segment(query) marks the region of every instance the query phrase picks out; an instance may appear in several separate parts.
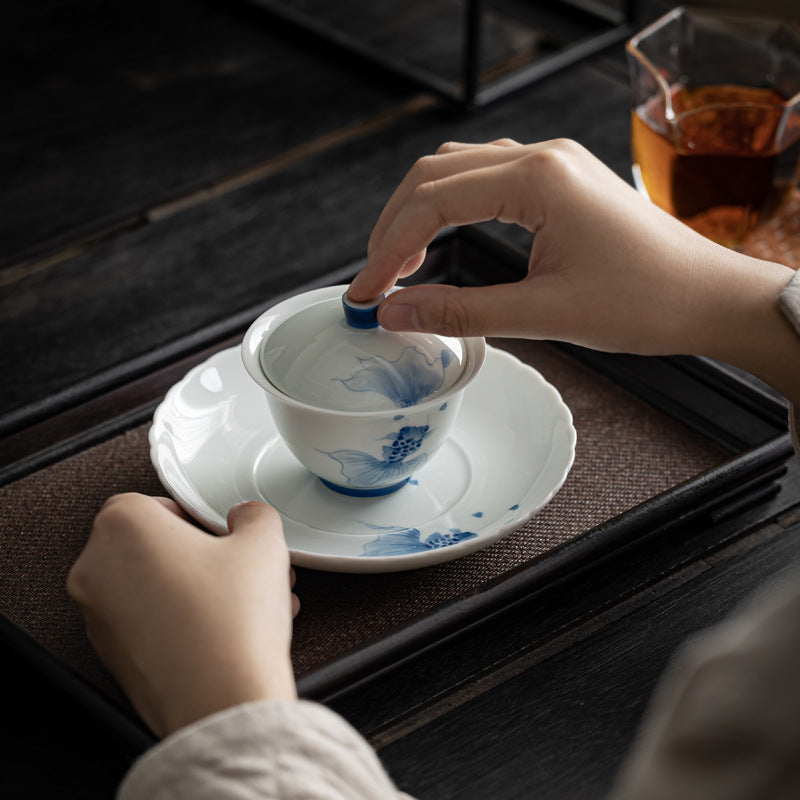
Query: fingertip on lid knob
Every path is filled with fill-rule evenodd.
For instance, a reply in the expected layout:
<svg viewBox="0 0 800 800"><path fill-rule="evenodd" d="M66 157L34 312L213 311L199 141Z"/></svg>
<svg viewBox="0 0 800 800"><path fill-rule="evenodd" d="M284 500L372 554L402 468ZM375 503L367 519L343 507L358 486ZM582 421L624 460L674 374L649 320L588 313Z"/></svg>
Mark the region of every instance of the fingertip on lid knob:
<svg viewBox="0 0 800 800"><path fill-rule="evenodd" d="M382 294L378 297L366 301L360 302L351 300L345 291L342 297L342 302L346 321L350 326L355 328L366 329L378 327L377 311L380 304L386 296Z"/></svg>

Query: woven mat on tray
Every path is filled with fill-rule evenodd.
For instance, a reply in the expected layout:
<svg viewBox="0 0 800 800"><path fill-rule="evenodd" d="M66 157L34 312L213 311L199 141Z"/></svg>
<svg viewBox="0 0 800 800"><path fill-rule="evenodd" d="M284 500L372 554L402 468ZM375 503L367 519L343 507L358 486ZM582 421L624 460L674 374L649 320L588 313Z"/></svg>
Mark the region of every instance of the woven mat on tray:
<svg viewBox="0 0 800 800"><path fill-rule="evenodd" d="M573 413L578 436L576 461L567 481L554 500L532 520L498 543L454 562L415 571L385 575L346 575L299 570L296 588L304 606L295 624L294 661L298 676L367 641L530 560L540 558L594 526L679 483L722 462L727 456L721 449L574 360L550 344L519 341L495 342L539 370L560 392ZM85 636L80 616L63 588L67 571L85 542L95 512L109 495L126 490L165 495L150 465L147 440L148 425L140 426L0 489L0 609L38 641L114 700L123 700L119 689L96 657Z"/></svg>

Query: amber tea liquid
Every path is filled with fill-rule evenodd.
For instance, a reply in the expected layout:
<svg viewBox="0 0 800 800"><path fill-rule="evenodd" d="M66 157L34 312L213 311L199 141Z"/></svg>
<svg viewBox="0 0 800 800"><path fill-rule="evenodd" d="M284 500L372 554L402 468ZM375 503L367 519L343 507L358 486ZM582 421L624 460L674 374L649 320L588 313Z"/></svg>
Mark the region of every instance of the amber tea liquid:
<svg viewBox="0 0 800 800"><path fill-rule="evenodd" d="M663 102L656 96L632 113L632 144L635 175L654 202L704 235L728 246L737 246L756 225L779 206L796 180L800 142L800 115L786 111L783 97L773 90L738 86L710 86L691 88L680 86L672 89L672 103L676 118L670 121L665 120Z"/></svg>

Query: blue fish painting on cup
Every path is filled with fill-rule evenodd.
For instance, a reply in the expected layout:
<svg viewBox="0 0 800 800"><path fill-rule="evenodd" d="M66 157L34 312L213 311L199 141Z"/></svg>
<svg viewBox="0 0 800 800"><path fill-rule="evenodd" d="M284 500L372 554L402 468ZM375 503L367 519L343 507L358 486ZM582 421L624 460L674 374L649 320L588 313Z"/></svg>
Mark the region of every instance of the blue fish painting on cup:
<svg viewBox="0 0 800 800"><path fill-rule="evenodd" d="M337 379L348 389L355 392L376 392L388 398L399 408L406 408L422 402L439 390L443 386L446 369L453 359L453 353L447 349L442 349L439 356L433 359L415 347L407 346L396 360L390 360L377 356L359 359L362 367L347 379Z"/></svg>
<svg viewBox="0 0 800 800"><path fill-rule="evenodd" d="M348 484L359 486L370 486L389 481L400 481L408 477L426 461L427 457L425 453L413 457L430 431L430 425L421 426L404 426L397 432L389 434L383 438L391 443L382 447L382 457L379 458L359 450L339 450L326 454L340 463L342 475L347 479Z"/></svg>

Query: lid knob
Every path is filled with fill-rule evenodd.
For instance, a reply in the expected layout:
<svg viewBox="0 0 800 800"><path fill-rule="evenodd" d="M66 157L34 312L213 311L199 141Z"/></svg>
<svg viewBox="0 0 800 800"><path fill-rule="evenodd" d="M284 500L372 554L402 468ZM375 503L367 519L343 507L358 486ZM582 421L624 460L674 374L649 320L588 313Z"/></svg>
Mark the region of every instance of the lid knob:
<svg viewBox="0 0 800 800"><path fill-rule="evenodd" d="M347 295L346 291L342 297L342 301L346 322L352 327L360 329L369 329L378 327L377 311L380 304L386 296L382 294L378 297L362 302L353 301Z"/></svg>

